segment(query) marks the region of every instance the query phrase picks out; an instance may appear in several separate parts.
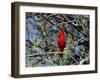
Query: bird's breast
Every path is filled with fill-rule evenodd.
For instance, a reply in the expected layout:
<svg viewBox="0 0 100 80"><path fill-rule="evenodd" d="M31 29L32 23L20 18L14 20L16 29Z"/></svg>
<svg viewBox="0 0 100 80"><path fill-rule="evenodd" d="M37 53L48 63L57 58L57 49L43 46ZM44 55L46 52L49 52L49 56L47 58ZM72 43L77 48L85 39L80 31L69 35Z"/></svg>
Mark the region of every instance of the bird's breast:
<svg viewBox="0 0 100 80"><path fill-rule="evenodd" d="M66 44L65 39L62 39L62 38L58 40L58 45L60 46L64 46Z"/></svg>

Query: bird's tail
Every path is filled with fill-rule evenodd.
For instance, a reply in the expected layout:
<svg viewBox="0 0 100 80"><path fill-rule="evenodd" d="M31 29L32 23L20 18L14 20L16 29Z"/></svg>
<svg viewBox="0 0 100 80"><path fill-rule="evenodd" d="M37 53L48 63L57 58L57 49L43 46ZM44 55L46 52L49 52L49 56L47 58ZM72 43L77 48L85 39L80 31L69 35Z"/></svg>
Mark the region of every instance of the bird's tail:
<svg viewBox="0 0 100 80"><path fill-rule="evenodd" d="M63 52L60 52L59 55L61 57L63 57Z"/></svg>

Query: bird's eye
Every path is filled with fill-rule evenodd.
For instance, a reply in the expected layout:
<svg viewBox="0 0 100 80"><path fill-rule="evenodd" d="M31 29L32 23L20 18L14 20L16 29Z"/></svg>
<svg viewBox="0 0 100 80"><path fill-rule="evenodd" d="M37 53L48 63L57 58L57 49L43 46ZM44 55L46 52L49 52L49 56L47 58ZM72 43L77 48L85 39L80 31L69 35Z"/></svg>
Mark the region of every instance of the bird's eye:
<svg viewBox="0 0 100 80"><path fill-rule="evenodd" d="M58 35L61 36L61 34Z"/></svg>

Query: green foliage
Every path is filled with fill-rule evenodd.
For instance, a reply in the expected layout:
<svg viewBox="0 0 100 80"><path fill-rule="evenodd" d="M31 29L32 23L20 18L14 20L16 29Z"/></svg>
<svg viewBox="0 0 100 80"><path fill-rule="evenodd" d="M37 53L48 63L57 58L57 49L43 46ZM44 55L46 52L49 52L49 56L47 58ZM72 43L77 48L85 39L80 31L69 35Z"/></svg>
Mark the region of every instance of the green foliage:
<svg viewBox="0 0 100 80"><path fill-rule="evenodd" d="M65 14L55 14L47 13L49 14L43 13L35 13L27 12L26 15L26 50L26 59L25 57L26 63L26 67L50 66L58 66L67 65L71 65L76 64L74 65L85 64L89 64L89 16L87 15L83 15ZM57 34L60 28L64 28L65 34L65 36L67 43L63 53L64 53L63 57L60 57L59 54L60 51L59 51L57 43L58 38Z"/></svg>

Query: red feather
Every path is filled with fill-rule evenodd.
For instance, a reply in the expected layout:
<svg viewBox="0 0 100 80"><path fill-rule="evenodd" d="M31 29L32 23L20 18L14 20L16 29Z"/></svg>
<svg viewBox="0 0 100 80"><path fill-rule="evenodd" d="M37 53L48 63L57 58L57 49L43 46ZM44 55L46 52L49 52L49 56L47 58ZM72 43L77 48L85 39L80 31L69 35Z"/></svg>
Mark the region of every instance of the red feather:
<svg viewBox="0 0 100 80"><path fill-rule="evenodd" d="M66 43L64 32L64 30L62 29L58 31L58 46L60 50L62 53L59 53L60 56L63 56L63 53Z"/></svg>

